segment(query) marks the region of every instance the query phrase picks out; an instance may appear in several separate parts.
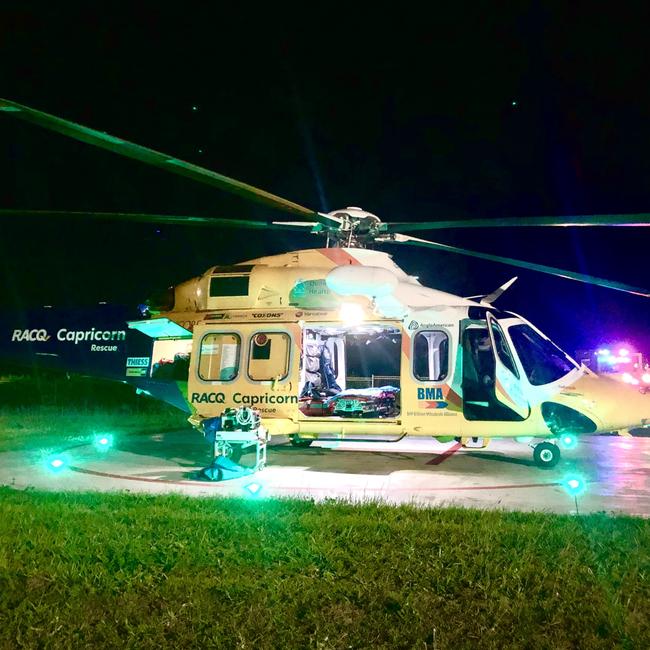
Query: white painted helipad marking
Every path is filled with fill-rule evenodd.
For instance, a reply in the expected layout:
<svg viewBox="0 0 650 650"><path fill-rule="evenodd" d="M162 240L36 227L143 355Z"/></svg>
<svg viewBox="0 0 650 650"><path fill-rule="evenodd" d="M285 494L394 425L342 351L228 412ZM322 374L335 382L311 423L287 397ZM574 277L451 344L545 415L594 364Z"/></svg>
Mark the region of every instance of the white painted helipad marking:
<svg viewBox="0 0 650 650"><path fill-rule="evenodd" d="M589 482L587 491L579 499L579 512L603 511L650 515L650 438L615 439L611 437L583 438L576 450L564 451L561 463L554 470L543 470L534 466L530 448L510 440L494 440L486 450L460 449L439 465L426 464L456 444L442 444L430 439L412 438L396 443L316 443L309 450L276 445L268 446L268 467L260 473L218 483L196 479L200 469L210 463L210 447L199 437L181 431L153 436L131 436L117 441L112 449L100 454L89 444L71 446L66 451L73 469L60 474L46 472L38 454L33 452L0 452L0 483L20 488L120 491L159 493L175 492L190 495L227 495L250 496L244 487L252 481L263 486L258 498L266 496L297 496L315 499L380 500L387 503L415 503L432 506L452 505L519 510L547 510L566 513L575 508L574 501L559 484L570 473L577 473Z"/></svg>

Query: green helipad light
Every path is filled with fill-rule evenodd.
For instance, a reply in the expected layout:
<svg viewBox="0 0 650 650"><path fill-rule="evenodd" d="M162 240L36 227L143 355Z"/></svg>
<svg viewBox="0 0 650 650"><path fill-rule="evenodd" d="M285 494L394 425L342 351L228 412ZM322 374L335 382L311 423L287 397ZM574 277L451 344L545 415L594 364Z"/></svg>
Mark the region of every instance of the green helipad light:
<svg viewBox="0 0 650 650"><path fill-rule="evenodd" d="M560 438L560 442L563 448L568 449L572 449L577 446L578 440L576 436L572 434L563 434Z"/></svg>
<svg viewBox="0 0 650 650"><path fill-rule="evenodd" d="M584 492L586 488L586 484L585 480L578 476L569 476L564 479L563 484L564 487L571 496L578 496Z"/></svg>
<svg viewBox="0 0 650 650"><path fill-rule="evenodd" d="M247 490L254 496L258 494L261 491L262 487L259 483L253 482L251 483L246 485L245 488Z"/></svg>
<svg viewBox="0 0 650 650"><path fill-rule="evenodd" d="M95 448L99 451L106 451L113 446L113 436L109 434L99 434L94 437L93 444Z"/></svg>
<svg viewBox="0 0 650 650"><path fill-rule="evenodd" d="M68 465L68 460L65 454L56 454L50 456L46 458L45 463L45 467L49 472L54 473L59 473L66 469Z"/></svg>

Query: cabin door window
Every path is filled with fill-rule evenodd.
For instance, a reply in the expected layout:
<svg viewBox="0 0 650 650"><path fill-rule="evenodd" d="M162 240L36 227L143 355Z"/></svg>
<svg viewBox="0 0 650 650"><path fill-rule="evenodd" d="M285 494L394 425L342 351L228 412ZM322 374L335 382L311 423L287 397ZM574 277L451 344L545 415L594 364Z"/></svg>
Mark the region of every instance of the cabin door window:
<svg viewBox="0 0 650 650"><path fill-rule="evenodd" d="M286 378L289 372L290 339L288 334L280 332L258 332L251 337L248 362L248 374L250 379L254 381L280 381Z"/></svg>
<svg viewBox="0 0 650 650"><path fill-rule="evenodd" d="M442 331L420 331L414 336L413 351L413 375L419 381L428 381L441 382L445 380L448 374L449 360L449 340L447 334Z"/></svg>
<svg viewBox="0 0 650 650"><path fill-rule="evenodd" d="M201 380L208 381L232 381L237 377L239 370L239 365L241 342L239 335L235 333L213 333L205 335L201 341L198 373Z"/></svg>

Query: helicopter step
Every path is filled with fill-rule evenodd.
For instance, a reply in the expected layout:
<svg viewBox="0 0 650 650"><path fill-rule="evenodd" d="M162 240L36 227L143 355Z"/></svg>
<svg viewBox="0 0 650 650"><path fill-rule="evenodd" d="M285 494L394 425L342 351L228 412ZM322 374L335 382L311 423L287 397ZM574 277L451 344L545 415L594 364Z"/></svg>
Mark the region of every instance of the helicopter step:
<svg viewBox="0 0 650 650"><path fill-rule="evenodd" d="M488 446L491 438L483 437L456 437L455 440L460 443L461 443L464 448L475 449L482 449Z"/></svg>

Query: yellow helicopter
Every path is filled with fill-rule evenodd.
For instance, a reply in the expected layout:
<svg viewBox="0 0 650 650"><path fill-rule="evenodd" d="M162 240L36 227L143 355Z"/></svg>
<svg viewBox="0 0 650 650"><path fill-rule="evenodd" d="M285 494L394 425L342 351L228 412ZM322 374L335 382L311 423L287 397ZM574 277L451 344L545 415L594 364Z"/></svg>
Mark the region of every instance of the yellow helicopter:
<svg viewBox="0 0 650 650"><path fill-rule="evenodd" d="M355 206L324 214L190 163L7 100L0 100L0 111L76 139L213 186L290 214L292 221L261 221L163 215L66 212L67 216L214 227L306 231L326 239L324 247L291 252L210 268L202 275L179 284L128 326L152 338L151 356L126 369L125 381L159 372L162 365L179 365L183 373L173 383L190 413L190 422L213 442L216 458L210 478L222 478L244 451L256 448L255 470L264 467L266 443L271 436L288 436L294 445L306 446L316 439L399 440L407 435L432 437L442 441L457 440L470 447L485 447L491 437L511 437L531 445L537 466L552 467L559 462L561 437L617 431L650 425L650 398L577 363L523 316L496 308L494 303L517 278L485 296L462 297L424 286L397 266L387 253L366 248L368 244L404 245L448 251L648 297L648 290L592 276L433 242L405 234L412 231L460 228L650 225L648 215L608 215L388 223ZM62 213L6 210L13 215L54 215Z"/></svg>

